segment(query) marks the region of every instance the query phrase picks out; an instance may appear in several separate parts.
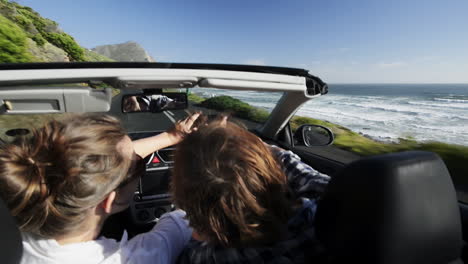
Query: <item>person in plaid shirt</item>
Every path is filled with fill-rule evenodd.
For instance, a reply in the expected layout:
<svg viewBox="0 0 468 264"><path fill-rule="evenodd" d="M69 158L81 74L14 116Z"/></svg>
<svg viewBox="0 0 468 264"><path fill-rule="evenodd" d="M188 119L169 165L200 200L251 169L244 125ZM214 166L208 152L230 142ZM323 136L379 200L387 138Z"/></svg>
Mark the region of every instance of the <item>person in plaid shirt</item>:
<svg viewBox="0 0 468 264"><path fill-rule="evenodd" d="M303 162L293 152L265 144L256 136L231 122L212 122L212 123L189 135L178 147L175 157L176 166L174 170L172 188L176 205L187 212L187 217L193 230L193 238L177 260L181 263L303 263L322 259L324 251L315 236L314 219L316 208L316 200L324 191L329 181L330 177L315 170Z"/></svg>

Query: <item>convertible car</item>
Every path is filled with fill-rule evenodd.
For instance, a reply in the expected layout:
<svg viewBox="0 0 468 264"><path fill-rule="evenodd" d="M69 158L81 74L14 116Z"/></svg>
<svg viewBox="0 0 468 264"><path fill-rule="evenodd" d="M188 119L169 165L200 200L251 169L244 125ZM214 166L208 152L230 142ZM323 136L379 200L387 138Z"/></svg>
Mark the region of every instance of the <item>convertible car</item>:
<svg viewBox="0 0 468 264"><path fill-rule="evenodd" d="M209 115L216 115L217 111L200 107L186 95L194 89L225 89L233 91L252 91L259 94L275 92L280 94L280 98L264 123L238 119L249 129L265 141L293 151L314 168L333 177L327 191L320 199L315 220L317 236L327 251L327 263L359 262L364 263L439 263L463 263L464 242L468 237L461 229L468 226L468 207L458 202L453 184L444 162L435 153L419 151L401 152L362 158L333 148L333 135L329 129L315 125L303 125L293 132L290 120L302 105L310 100L319 100L328 93L328 86L319 78L302 69L260 66L208 64L130 63L39 63L35 64L0 64L0 138L2 143L28 135L33 127L40 126L43 121L73 112L105 112L120 118L133 139L146 137L162 132L193 111L203 111ZM146 158L146 173L142 176L129 209L110 218L105 225L102 235L119 238L124 229L132 236L150 229L164 213L174 209L168 189L171 174L173 148L165 148ZM0 263L18 263L22 255L21 237L12 217L0 200Z"/></svg>

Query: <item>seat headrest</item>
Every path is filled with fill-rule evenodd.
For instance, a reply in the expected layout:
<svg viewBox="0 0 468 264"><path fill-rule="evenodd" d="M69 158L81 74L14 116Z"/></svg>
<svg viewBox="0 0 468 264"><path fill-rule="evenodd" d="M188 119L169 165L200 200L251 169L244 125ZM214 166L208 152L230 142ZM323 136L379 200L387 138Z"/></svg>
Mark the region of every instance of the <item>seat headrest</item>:
<svg viewBox="0 0 468 264"><path fill-rule="evenodd" d="M0 262L7 264L15 264L20 263L23 251L22 238L17 226L7 207L4 203L2 199L0 199Z"/></svg>
<svg viewBox="0 0 468 264"><path fill-rule="evenodd" d="M316 228L317 236L336 259L346 261L355 260L361 263L411 264L420 263L446 263L456 260L460 257L462 242L460 213L454 187L447 169L440 157L433 153L420 151L410 151L398 153L387 154L364 158L350 164L332 179L322 199L318 205L316 217Z"/></svg>

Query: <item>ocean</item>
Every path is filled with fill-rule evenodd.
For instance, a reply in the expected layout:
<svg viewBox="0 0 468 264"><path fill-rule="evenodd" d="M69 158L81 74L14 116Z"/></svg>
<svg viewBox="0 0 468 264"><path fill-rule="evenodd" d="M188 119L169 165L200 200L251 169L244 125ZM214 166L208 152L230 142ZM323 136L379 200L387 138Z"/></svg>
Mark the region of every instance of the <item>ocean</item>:
<svg viewBox="0 0 468 264"><path fill-rule="evenodd" d="M304 116L324 120L347 127L352 130L380 141L396 141L400 138L409 138L421 141L437 141L468 146L468 84L330 84L328 94L312 100L303 105L296 115ZM237 98L250 104L271 111L280 97L282 93L269 93L249 91L240 91L198 88L194 92L206 97L221 95L227 95Z"/></svg>

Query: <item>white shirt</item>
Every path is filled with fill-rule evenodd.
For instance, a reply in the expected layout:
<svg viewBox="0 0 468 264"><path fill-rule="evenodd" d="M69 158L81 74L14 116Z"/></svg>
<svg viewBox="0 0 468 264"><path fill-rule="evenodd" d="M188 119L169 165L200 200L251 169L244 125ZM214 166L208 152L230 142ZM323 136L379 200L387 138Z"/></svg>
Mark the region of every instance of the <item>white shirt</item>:
<svg viewBox="0 0 468 264"><path fill-rule="evenodd" d="M53 239L42 239L31 234L23 233L23 242L24 250L21 264L47 264L58 263L62 264L71 263L83 264L92 263L106 264L111 263L174 263L181 252L185 247L191 237L192 231L184 217L186 213L180 210L176 210L161 217L159 221L151 231L136 236L129 240L125 231L120 242L115 240L102 237L92 241L60 245Z"/></svg>

